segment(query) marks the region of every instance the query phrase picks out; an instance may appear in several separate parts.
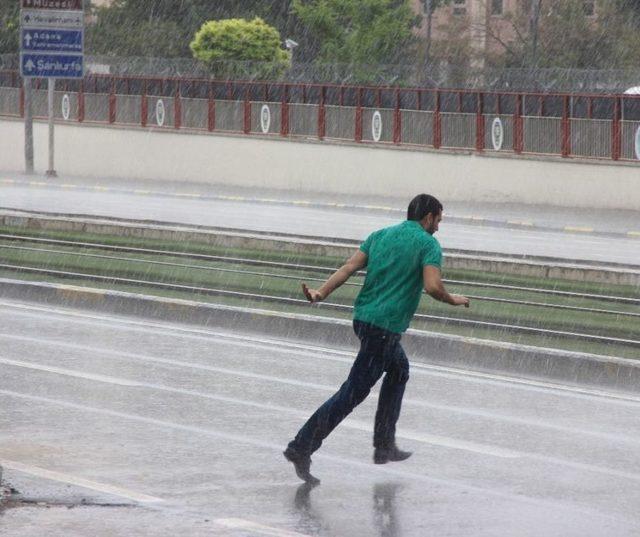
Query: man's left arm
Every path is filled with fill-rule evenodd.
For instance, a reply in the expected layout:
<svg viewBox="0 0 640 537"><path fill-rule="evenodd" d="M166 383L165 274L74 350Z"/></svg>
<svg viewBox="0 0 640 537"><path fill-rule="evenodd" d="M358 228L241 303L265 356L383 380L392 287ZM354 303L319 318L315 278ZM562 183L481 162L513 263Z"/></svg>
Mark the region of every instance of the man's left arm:
<svg viewBox="0 0 640 537"><path fill-rule="evenodd" d="M368 256L363 251L359 250L341 267L318 289L311 289L304 283L302 283L302 289L308 301L312 303L323 301L336 289L345 283L353 274L367 266Z"/></svg>

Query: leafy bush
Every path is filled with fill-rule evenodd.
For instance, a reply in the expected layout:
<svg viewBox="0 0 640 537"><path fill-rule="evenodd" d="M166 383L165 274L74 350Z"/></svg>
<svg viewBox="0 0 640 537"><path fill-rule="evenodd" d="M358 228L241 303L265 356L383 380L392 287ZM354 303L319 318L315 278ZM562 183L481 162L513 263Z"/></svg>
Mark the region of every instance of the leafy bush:
<svg viewBox="0 0 640 537"><path fill-rule="evenodd" d="M248 62L254 67L253 72L255 77L279 76L291 67L291 56L289 52L281 48L281 38L278 30L265 23L261 18L254 18L251 22L244 19L228 19L206 22L196 34L190 45L193 56L205 64L215 76L221 77L246 76L246 66Z"/></svg>

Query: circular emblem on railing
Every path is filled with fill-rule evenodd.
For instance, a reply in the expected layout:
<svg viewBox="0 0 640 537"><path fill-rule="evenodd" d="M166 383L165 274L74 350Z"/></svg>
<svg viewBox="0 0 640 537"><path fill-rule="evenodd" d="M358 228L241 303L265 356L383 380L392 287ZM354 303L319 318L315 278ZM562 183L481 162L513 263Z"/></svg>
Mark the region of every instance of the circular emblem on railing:
<svg viewBox="0 0 640 537"><path fill-rule="evenodd" d="M372 137L375 142L379 142L381 138L382 132L382 118L380 112L376 110L373 114L372 119L371 127Z"/></svg>
<svg viewBox="0 0 640 537"><path fill-rule="evenodd" d="M271 114L270 109L267 105L263 105L261 109L260 119L261 129L264 134L266 134L269 132L271 120Z"/></svg>
<svg viewBox="0 0 640 537"><path fill-rule="evenodd" d="M68 94L64 94L62 98L61 109L62 116L64 120L69 120L70 116L70 99Z"/></svg>
<svg viewBox="0 0 640 537"><path fill-rule="evenodd" d="M504 130L502 122L500 118L495 118L492 123L491 134L492 143L494 150L498 151L502 149L503 144L504 140Z"/></svg>
<svg viewBox="0 0 640 537"><path fill-rule="evenodd" d="M157 125L161 127L164 125L166 113L165 107L164 103L162 99L159 99L156 103L156 121Z"/></svg>
<svg viewBox="0 0 640 537"><path fill-rule="evenodd" d="M638 127L638 128L635 135L635 152L636 158L640 160L640 127Z"/></svg>

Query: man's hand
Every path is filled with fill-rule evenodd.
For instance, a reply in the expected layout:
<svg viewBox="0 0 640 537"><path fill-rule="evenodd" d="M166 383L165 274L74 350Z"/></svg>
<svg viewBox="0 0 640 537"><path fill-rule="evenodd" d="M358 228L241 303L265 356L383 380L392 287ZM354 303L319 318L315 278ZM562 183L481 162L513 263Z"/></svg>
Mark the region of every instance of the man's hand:
<svg viewBox="0 0 640 537"><path fill-rule="evenodd" d="M310 303L314 303L322 301L325 297L319 291L314 289L310 289L305 283L302 283L302 290L305 296Z"/></svg>
<svg viewBox="0 0 640 537"><path fill-rule="evenodd" d="M453 300L453 301L452 305L457 306L458 306L462 305L469 309L470 303L470 302L468 298L464 296L460 295L450 295Z"/></svg>

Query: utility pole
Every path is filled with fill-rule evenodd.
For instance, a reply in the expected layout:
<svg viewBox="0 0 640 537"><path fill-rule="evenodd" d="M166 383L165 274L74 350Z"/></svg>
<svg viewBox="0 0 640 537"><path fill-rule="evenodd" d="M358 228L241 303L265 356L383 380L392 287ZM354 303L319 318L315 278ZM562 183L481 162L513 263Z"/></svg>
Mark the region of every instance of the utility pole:
<svg viewBox="0 0 640 537"><path fill-rule="evenodd" d="M427 65L430 60L430 52L432 37L432 28L433 6L433 0L423 0L425 13L427 17L426 47L425 50L425 62Z"/></svg>
<svg viewBox="0 0 640 537"><path fill-rule="evenodd" d="M25 129L25 173L31 176L34 172L34 152L33 129L32 82L31 78L25 77L23 79L24 93L24 107Z"/></svg>
<svg viewBox="0 0 640 537"><path fill-rule="evenodd" d="M531 67L535 67L538 61L537 54L539 31L539 21L542 4L542 0L532 0L529 21L529 31L532 39L531 54Z"/></svg>

